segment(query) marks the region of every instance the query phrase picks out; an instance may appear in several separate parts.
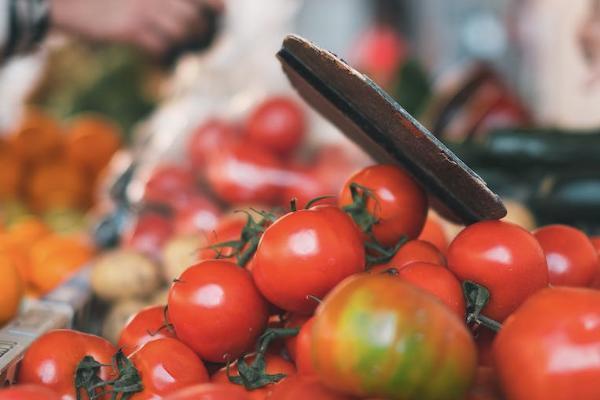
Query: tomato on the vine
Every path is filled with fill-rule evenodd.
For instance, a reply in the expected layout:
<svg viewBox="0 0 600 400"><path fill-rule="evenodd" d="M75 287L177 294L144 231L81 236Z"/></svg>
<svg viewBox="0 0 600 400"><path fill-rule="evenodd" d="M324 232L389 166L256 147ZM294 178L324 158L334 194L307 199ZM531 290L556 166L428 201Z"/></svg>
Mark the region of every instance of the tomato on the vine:
<svg viewBox="0 0 600 400"><path fill-rule="evenodd" d="M397 277L384 274L361 274L347 279L330 292L318 308L312 331L312 362L318 377L330 387L354 396L410 400L449 399L463 399L474 378L476 366L476 349L471 335L463 321L432 295L407 283Z"/></svg>
<svg viewBox="0 0 600 400"><path fill-rule="evenodd" d="M446 253L449 243L447 235L444 229L441 221L439 217L430 210L428 214L424 225L420 235L417 239L428 242L434 245L439 250L444 254Z"/></svg>
<svg viewBox="0 0 600 400"><path fill-rule="evenodd" d="M173 231L173 226L171 221L161 214L154 212L146 212L141 215L132 224L123 234L122 241L125 247L133 248L156 259L160 258L160 252L163 245L171 236Z"/></svg>
<svg viewBox="0 0 600 400"><path fill-rule="evenodd" d="M297 314L293 314L285 320L284 327L287 328L301 328L311 317L305 315ZM293 335L285 338L285 346L288 353L291 359L295 361L296 359L296 346L297 340L299 335Z"/></svg>
<svg viewBox="0 0 600 400"><path fill-rule="evenodd" d="M39 385L23 384L24 385L19 384L8 388L0 389L0 400L61 400L60 396L51 390L43 386Z"/></svg>
<svg viewBox="0 0 600 400"><path fill-rule="evenodd" d="M461 319L465 317L465 303L462 289L460 281L446 268L439 265L423 262L416 262L399 269L397 272L398 276L405 281L432 294L446 305Z"/></svg>
<svg viewBox="0 0 600 400"><path fill-rule="evenodd" d="M333 390L326 386L315 376L302 376L298 375L290 378L278 384L266 399L271 400L352 400L355 398Z"/></svg>
<svg viewBox="0 0 600 400"><path fill-rule="evenodd" d="M288 377L296 374L296 369L293 364L282 357L274 354L267 354L265 357L265 373L270 375L283 374L287 377L282 379L284 380ZM272 391L274 387L280 384L279 382L271 384L268 384L262 387L254 389L246 389L251 399L256 400L263 400ZM211 382L221 384L225 384L237 386L244 388L244 385L238 385L229 381L228 373L226 366L215 373L211 378ZM235 377L240 375L239 374L237 362L229 365L229 376ZM247 356L243 358L249 365L254 360L254 356Z"/></svg>
<svg viewBox="0 0 600 400"><path fill-rule="evenodd" d="M146 343L128 357L137 369L142 381L143 390L134 394L130 399L135 400L142 400L159 399L182 388L202 383L208 382L209 378L205 366L193 350L175 338L162 338Z"/></svg>
<svg viewBox="0 0 600 400"><path fill-rule="evenodd" d="M365 256L361 234L349 216L336 207L323 205L291 212L280 218L265 230L254 256L252 273L257 286L263 295L273 304L287 311L303 314L310 314L318 305L313 297L322 298L343 279L353 274L364 271L365 265Z"/></svg>
<svg viewBox="0 0 600 400"><path fill-rule="evenodd" d="M100 367L100 377L105 380L109 379L112 374L111 364L112 358L117 350L111 343L100 337L71 330L62 329L51 331L36 339L27 350L20 366L17 381L22 384L29 384L42 385L57 393L64 400L76 400L74 381L75 374L77 367L85 356L90 356L100 363L107 366Z"/></svg>
<svg viewBox="0 0 600 400"><path fill-rule="evenodd" d="M183 204L175 210L174 221L175 231L179 234L192 234L204 232L210 232L216 228L221 212L218 206L211 200L204 195L194 194Z"/></svg>
<svg viewBox="0 0 600 400"><path fill-rule="evenodd" d="M572 399L585 400L600 399L600 292L592 289L582 288L557 287L543 289L526 300L519 309L506 320L493 344L493 354L496 368L503 390L510 400L562 400Z"/></svg>
<svg viewBox="0 0 600 400"><path fill-rule="evenodd" d="M290 98L278 96L269 98L264 101L255 108L248 118L246 125L245 135L251 141L277 154L284 156L289 154L299 146L304 138L306 129L306 125L304 113L297 103Z"/></svg>
<svg viewBox="0 0 600 400"><path fill-rule="evenodd" d="M169 324L166 314L165 306L158 305L156 306L150 306L143 309L131 317L121 332L118 342L118 347L123 351L125 355L129 355L147 342L168 337L174 338L175 334Z"/></svg>
<svg viewBox="0 0 600 400"><path fill-rule="evenodd" d="M598 265L599 261L598 254L592 243L586 234L575 228L564 225L548 225L535 230L534 235L540 244L545 254L548 268L549 279L549 283L554 286L562 285L565 286L590 286L594 280L598 271Z"/></svg>
<svg viewBox="0 0 600 400"><path fill-rule="evenodd" d="M163 165L156 168L152 173L145 185L144 196L144 201L150 203L171 204L174 196L179 196L183 194L187 194L193 190L195 186L195 179L192 173L188 168L176 165Z"/></svg>
<svg viewBox="0 0 600 400"><path fill-rule="evenodd" d="M419 235L424 225L427 213L428 201L425 193L418 183L401 168L393 165L375 165L363 169L350 177L344 185L338 203L341 208L348 210L363 229L370 230L378 243L386 247L393 247L403 236L414 239Z"/></svg>
<svg viewBox="0 0 600 400"><path fill-rule="evenodd" d="M210 246L222 243L238 240L246 223L245 215L240 213L224 215L217 224L216 228L212 231L206 233L207 244L199 251L198 256L199 261L214 259L219 258L229 260L234 260L233 253L234 249L232 247L214 248Z"/></svg>
<svg viewBox="0 0 600 400"><path fill-rule="evenodd" d="M178 338L198 353L203 360L215 362L233 361L252 346L267 324L268 314L267 304L257 289L249 272L233 263L222 260L207 260L190 267L172 285L169 293L168 302L169 317Z"/></svg>
<svg viewBox="0 0 600 400"><path fill-rule="evenodd" d="M529 296L548 285L548 275L545 256L541 247L533 235L524 229L514 224L500 221L483 221L471 225L462 230L450 245L447 254L448 267L461 281L470 280L488 289L490 296L489 301L482 312L485 316L500 322L513 312Z"/></svg>
<svg viewBox="0 0 600 400"><path fill-rule="evenodd" d="M166 397L165 400L251 400L247 393L240 387L231 385L207 383L193 386L183 389Z"/></svg>

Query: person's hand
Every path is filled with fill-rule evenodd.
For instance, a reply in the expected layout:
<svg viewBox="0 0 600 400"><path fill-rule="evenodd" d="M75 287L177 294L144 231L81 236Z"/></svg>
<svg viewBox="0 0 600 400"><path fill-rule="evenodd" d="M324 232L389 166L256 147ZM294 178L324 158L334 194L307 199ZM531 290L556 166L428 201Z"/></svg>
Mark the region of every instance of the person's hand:
<svg viewBox="0 0 600 400"><path fill-rule="evenodd" d="M200 35L206 32L207 22L202 8L209 6L221 12L223 5L223 0L51 0L51 22L53 27L90 40L120 42L138 46L155 55L161 55L171 47L183 42L192 35Z"/></svg>

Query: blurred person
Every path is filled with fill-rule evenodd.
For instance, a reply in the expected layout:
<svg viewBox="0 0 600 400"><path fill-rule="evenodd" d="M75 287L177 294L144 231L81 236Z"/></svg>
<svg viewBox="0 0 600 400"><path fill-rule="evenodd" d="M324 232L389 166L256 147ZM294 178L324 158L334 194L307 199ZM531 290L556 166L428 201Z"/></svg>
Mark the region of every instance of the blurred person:
<svg viewBox="0 0 600 400"><path fill-rule="evenodd" d="M0 0L0 63L13 56L31 51L43 40L48 30L55 30L74 35L87 40L98 42L114 42L130 44L157 56L165 54L169 49L183 43L192 36L196 38L208 33L208 23L205 11L207 7L220 12L224 6L222 0Z"/></svg>

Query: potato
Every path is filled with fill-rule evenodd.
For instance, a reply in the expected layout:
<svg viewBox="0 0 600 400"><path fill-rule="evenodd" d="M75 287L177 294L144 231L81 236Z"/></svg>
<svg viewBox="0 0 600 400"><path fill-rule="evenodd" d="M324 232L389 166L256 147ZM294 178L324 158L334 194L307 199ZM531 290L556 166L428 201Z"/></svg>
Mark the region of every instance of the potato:
<svg viewBox="0 0 600 400"><path fill-rule="evenodd" d="M168 283L177 278L190 266L196 263L199 249L205 245L205 240L202 236L197 234L191 235L179 235L172 238L164 245L163 250L162 257L164 264L164 276Z"/></svg>
<svg viewBox="0 0 600 400"><path fill-rule="evenodd" d="M157 289L161 286L162 282L158 265L146 256L138 252L131 250L116 250L101 255L96 261L92 269L91 282L92 289L101 299L109 301L115 301L124 299L149 297Z"/></svg>
<svg viewBox="0 0 600 400"><path fill-rule="evenodd" d="M128 299L114 304L108 313L104 321L102 328L102 336L114 344L116 344L123 328L132 316L142 309L147 306L147 303L140 300Z"/></svg>

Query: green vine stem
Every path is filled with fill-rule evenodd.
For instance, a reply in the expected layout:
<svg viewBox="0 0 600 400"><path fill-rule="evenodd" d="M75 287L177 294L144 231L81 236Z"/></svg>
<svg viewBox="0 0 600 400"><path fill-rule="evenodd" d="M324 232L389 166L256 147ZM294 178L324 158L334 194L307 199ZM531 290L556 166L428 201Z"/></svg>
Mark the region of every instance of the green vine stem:
<svg viewBox="0 0 600 400"><path fill-rule="evenodd" d="M475 324L484 326L496 332L500 330L501 324L494 320L481 314L482 311L490 299L490 294L488 289L478 283L467 280L462 283L463 292L467 306L466 322L469 326Z"/></svg>
<svg viewBox="0 0 600 400"><path fill-rule="evenodd" d="M238 375L230 375L230 363L227 364L226 370L229 381L238 385L243 385L246 389L251 390L263 387L270 384L275 383L286 377L286 374L281 373L275 374L268 374L266 371L266 364L265 355L270 345L274 340L297 335L300 328L269 328L263 333L259 339L254 359L249 365L245 359L249 355L245 355L239 358L236 363L238 371Z"/></svg>

